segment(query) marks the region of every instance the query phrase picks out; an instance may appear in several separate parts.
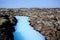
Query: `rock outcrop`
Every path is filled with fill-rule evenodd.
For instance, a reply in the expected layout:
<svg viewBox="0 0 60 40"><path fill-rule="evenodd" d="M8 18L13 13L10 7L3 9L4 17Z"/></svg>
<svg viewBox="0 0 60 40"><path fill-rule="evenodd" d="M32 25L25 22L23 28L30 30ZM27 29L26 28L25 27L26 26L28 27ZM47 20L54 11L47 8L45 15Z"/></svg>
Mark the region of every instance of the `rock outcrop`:
<svg viewBox="0 0 60 40"><path fill-rule="evenodd" d="M0 14L0 40L14 40L13 32L15 31L14 27L12 26L15 26L17 22L16 18L14 17L3 14Z"/></svg>
<svg viewBox="0 0 60 40"><path fill-rule="evenodd" d="M36 30L45 36L46 36L46 40L60 40L60 8L24 8L10 9L3 9L5 8L2 9L1 7L0 12L1 14L5 14L15 16L15 15L28 16L30 20L31 25L30 23L30 25L34 27L35 31Z"/></svg>

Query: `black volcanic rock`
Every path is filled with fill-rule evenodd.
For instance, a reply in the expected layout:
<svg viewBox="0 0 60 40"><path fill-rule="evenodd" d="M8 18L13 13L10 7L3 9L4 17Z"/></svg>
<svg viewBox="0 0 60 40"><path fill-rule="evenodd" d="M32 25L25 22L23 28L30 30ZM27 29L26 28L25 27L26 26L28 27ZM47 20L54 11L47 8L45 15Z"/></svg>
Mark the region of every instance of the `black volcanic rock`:
<svg viewBox="0 0 60 40"><path fill-rule="evenodd" d="M15 31L14 27L12 26L15 26L17 22L16 18L14 17L2 14L0 14L0 40L14 40L13 32Z"/></svg>

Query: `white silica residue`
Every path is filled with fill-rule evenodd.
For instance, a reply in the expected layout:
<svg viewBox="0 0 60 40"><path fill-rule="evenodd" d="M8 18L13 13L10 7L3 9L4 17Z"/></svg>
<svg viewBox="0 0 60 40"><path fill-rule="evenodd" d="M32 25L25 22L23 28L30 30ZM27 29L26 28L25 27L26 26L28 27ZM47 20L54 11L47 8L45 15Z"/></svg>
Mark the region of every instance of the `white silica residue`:
<svg viewBox="0 0 60 40"><path fill-rule="evenodd" d="M29 20L27 16L15 16L18 22L17 23L15 27L15 31L16 30L13 34L14 34L14 40L45 40L45 37L38 32L33 29L34 28L29 25L29 23L30 25Z"/></svg>

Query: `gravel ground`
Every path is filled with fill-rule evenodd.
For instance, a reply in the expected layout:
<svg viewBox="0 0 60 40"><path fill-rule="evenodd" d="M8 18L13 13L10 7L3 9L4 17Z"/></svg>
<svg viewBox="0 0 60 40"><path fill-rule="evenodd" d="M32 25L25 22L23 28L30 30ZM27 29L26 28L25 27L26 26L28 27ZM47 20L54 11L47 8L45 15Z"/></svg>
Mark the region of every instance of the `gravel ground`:
<svg viewBox="0 0 60 40"><path fill-rule="evenodd" d="M14 16L17 15L24 16L28 16L30 21L28 21L32 24L29 24L33 27L35 27L33 28L42 34L46 36L46 40L60 40L60 8L14 8L16 9L10 8L12 9L6 8L0 8L0 14L5 14Z"/></svg>

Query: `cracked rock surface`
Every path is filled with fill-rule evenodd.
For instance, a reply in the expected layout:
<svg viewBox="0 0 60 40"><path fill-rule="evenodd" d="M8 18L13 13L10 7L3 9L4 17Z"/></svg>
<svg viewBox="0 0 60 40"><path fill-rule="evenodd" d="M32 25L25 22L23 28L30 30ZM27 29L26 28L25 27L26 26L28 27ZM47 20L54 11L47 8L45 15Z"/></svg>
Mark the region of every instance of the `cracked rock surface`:
<svg viewBox="0 0 60 40"><path fill-rule="evenodd" d="M46 40L60 40L60 8L19 8L13 9L9 9L5 8L7 9L3 8L0 8L0 14L5 14L14 16L17 15L24 16L28 16L30 21L29 21L31 26L35 28L34 29L41 33L42 34L46 37Z"/></svg>

